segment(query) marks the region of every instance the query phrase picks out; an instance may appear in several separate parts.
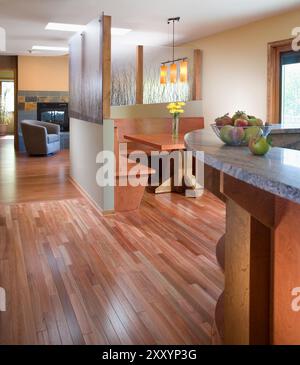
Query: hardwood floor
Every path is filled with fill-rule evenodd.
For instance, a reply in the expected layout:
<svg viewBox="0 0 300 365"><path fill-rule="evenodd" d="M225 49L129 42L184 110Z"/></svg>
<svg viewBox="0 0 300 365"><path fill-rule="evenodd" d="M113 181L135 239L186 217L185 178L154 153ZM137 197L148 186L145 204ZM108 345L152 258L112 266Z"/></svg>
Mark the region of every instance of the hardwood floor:
<svg viewBox="0 0 300 365"><path fill-rule="evenodd" d="M7 312L0 312L0 344L211 344L212 326L216 301L223 290L224 278L215 256L215 245L224 232L225 209L223 204L209 193L198 199L189 199L177 194L154 195L146 193L140 211L103 217L68 183L68 163L66 154L47 159L12 158L12 149L0 141L0 169L1 173L0 210L0 286L6 290L7 302ZM10 175L14 175L14 195L5 196ZM9 162L9 158L15 163L14 169ZM54 187L49 196L47 191ZM2 153L4 148L7 158ZM51 179L43 178L50 175Z"/></svg>
<svg viewBox="0 0 300 365"><path fill-rule="evenodd" d="M0 139L0 203L7 203L33 201L52 200L74 198L79 197L80 193L75 188L68 179L69 173L69 162L68 151L63 151L56 155L48 157L34 157L28 158L26 154L15 154L13 147L13 140Z"/></svg>

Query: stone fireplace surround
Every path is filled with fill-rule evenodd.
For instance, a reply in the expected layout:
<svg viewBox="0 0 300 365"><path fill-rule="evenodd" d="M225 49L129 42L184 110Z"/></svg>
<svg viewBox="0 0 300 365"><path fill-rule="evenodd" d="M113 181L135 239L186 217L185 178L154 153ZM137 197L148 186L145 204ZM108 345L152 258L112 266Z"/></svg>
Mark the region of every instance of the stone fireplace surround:
<svg viewBox="0 0 300 365"><path fill-rule="evenodd" d="M69 103L69 92L51 91L18 91L18 122L19 144L19 148L21 152L24 152L25 150L22 133L21 134L20 122L23 120L37 120L37 103ZM61 149L65 149L69 148L69 132L65 132L61 134Z"/></svg>

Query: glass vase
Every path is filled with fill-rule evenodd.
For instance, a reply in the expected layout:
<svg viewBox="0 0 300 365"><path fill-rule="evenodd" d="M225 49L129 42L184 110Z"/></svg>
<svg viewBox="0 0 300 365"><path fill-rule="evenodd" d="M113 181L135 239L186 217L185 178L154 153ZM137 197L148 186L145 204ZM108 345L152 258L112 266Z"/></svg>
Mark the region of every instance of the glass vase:
<svg viewBox="0 0 300 365"><path fill-rule="evenodd" d="M172 137L174 138L178 138L179 132L179 116L177 115L178 116L173 116L172 125Z"/></svg>

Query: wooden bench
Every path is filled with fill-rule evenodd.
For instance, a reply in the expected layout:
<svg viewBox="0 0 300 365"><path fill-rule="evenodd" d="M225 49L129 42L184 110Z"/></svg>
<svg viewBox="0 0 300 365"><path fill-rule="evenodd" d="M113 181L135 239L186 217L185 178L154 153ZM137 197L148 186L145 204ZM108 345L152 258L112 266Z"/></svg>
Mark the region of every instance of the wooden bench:
<svg viewBox="0 0 300 365"><path fill-rule="evenodd" d="M140 205L145 189L148 179L150 174L154 174L155 170L149 167L136 162L129 159L126 156L119 158L119 144L117 130L115 126L114 133L114 149L116 160L116 170L115 174L116 180L116 184L114 193L115 203L115 212L119 212L132 211L138 209ZM130 184L130 177L136 177L142 179L145 183L144 185L132 186ZM133 167L138 169L139 173L132 172Z"/></svg>

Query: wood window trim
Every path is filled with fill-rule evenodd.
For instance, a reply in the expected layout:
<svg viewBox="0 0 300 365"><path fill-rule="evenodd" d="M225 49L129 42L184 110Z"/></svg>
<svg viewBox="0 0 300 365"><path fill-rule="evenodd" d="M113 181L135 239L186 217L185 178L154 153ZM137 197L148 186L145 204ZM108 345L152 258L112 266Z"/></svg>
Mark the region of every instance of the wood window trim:
<svg viewBox="0 0 300 365"><path fill-rule="evenodd" d="M281 53L285 52L292 51L292 44L293 38L289 38L291 39L287 39L268 43L268 69L267 92L267 119L269 123L275 124L280 123L280 87L281 89L280 80L280 57Z"/></svg>

